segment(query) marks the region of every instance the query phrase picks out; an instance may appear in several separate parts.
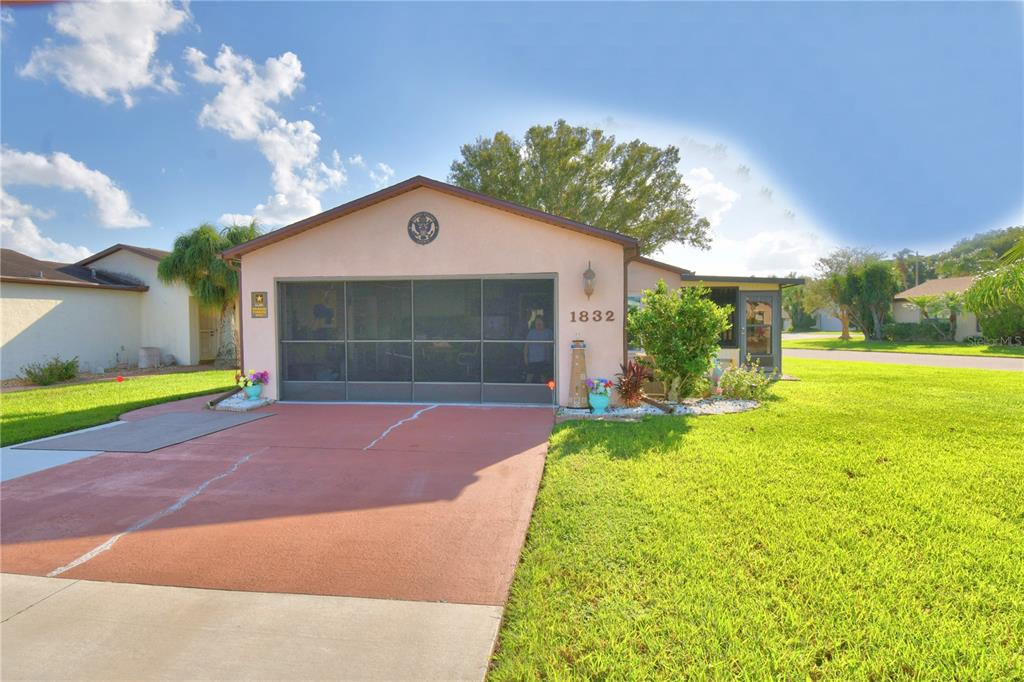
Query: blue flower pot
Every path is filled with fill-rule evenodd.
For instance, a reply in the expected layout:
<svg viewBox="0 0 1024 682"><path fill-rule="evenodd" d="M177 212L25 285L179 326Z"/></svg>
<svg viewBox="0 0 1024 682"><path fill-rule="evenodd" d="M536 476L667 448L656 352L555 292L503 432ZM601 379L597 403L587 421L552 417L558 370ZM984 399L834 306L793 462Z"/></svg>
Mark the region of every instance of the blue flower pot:
<svg viewBox="0 0 1024 682"><path fill-rule="evenodd" d="M255 400L259 399L262 393L263 385L260 384L256 385L243 387L244 392L249 400Z"/></svg>
<svg viewBox="0 0 1024 682"><path fill-rule="evenodd" d="M598 415L604 414L610 402L610 397L608 394L596 393L589 393L589 403L592 409L592 413Z"/></svg>

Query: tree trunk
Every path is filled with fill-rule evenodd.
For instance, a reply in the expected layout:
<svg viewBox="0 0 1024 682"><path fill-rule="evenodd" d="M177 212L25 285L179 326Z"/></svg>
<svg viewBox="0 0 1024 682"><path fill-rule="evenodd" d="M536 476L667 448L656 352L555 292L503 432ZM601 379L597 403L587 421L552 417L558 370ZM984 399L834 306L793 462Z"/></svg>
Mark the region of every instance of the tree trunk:
<svg viewBox="0 0 1024 682"><path fill-rule="evenodd" d="M950 341L955 341L957 322L957 314L955 311L951 311L949 320L950 326L949 333L949 337L948 337Z"/></svg>
<svg viewBox="0 0 1024 682"><path fill-rule="evenodd" d="M222 305L219 346L215 366L222 369L238 368L238 354L237 331L235 320L236 303L232 300Z"/></svg>
<svg viewBox="0 0 1024 682"><path fill-rule="evenodd" d="M849 318L845 307L840 307L838 314L841 324L841 334L840 339L846 341L851 340L849 328Z"/></svg>

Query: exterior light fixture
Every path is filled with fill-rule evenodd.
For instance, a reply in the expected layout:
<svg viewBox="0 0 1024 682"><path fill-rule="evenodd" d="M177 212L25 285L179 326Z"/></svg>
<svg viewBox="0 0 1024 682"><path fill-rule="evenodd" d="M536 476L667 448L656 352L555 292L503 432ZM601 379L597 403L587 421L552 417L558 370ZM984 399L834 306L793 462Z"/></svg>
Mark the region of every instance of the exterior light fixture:
<svg viewBox="0 0 1024 682"><path fill-rule="evenodd" d="M588 260L588 268L583 274L583 281L584 291L589 300L594 291L596 274L592 269L591 264Z"/></svg>

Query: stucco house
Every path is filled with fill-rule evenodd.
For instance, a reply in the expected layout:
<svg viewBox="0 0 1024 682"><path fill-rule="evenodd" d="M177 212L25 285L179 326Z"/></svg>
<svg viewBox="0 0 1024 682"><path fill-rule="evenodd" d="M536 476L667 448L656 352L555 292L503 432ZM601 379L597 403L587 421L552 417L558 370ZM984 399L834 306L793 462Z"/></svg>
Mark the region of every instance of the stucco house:
<svg viewBox="0 0 1024 682"><path fill-rule="evenodd" d="M5 379L17 376L25 365L58 356L67 359L78 356L81 371L98 372L111 367L137 365L140 347L158 347L163 363L196 364L216 356L219 313L199 306L184 286L161 284L156 275L157 262L168 252L124 244L118 244L73 264L38 260L7 248L0 259L0 326L3 335L0 350L0 372Z"/></svg>
<svg viewBox="0 0 1024 682"><path fill-rule="evenodd" d="M571 342L585 340L589 375L612 377L628 355L624 321L631 300L662 278L672 286L710 285L716 299L737 305L737 317L724 353L733 358L750 351L764 364L781 368L779 288L789 281L771 278L699 277L686 270L641 257L634 238L418 176L228 249L222 256L241 270L241 329L243 365L272 372L268 397L298 401L384 401L567 404L570 393Z"/></svg>
<svg viewBox="0 0 1024 682"><path fill-rule="evenodd" d="M899 293L894 297L893 306L893 316L895 321L899 323L920 323L922 318L920 309L908 300L911 298L921 296L940 296L950 293L958 293L962 294L968 290L974 281L974 276L957 277L932 279ZM964 310L956 315L956 326L954 337L957 342L980 335L981 331L977 316L972 312Z"/></svg>

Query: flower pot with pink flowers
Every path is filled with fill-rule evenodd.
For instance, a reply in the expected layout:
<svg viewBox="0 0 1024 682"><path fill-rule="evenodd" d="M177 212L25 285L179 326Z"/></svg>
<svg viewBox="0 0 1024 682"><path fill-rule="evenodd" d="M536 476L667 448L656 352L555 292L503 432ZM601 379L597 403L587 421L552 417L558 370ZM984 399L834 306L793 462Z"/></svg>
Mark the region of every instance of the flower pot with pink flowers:
<svg viewBox="0 0 1024 682"><path fill-rule="evenodd" d="M610 402L610 392L614 382L604 378L589 378L585 381L589 391L588 400L594 414L600 415L604 414Z"/></svg>
<svg viewBox="0 0 1024 682"><path fill-rule="evenodd" d="M261 371L250 371L243 373L240 372L236 374L236 383L244 392L249 400L255 400L259 399L262 393L264 385L269 384L269 372L265 370Z"/></svg>

